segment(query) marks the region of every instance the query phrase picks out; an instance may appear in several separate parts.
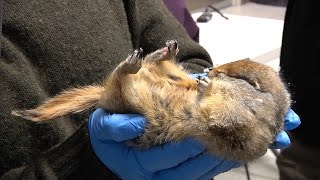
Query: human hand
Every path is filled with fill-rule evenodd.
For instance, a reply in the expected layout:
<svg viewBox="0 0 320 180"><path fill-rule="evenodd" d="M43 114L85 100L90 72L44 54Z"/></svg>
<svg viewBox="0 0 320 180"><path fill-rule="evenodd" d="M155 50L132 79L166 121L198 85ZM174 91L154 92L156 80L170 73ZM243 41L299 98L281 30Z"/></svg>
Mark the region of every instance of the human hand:
<svg viewBox="0 0 320 180"><path fill-rule="evenodd" d="M291 143L290 139L288 135L285 131L294 129L298 127L301 123L299 116L291 109L290 108L285 116L284 123L284 130L280 132L277 136L275 140L269 147L269 148L274 149L283 149L289 147ZM198 74L190 74L190 77L195 78L204 77L202 76L207 76L207 73L202 73Z"/></svg>
<svg viewBox="0 0 320 180"><path fill-rule="evenodd" d="M276 139L269 147L272 149L283 149L289 147L289 146L291 143L290 139L288 135L285 131L287 130L291 130L297 128L301 123L299 116L291 109L290 108L285 116L284 123L284 131L281 131L276 138Z"/></svg>
<svg viewBox="0 0 320 180"><path fill-rule="evenodd" d="M102 109L98 109L89 117L88 127L91 143L95 153L105 165L122 179L204 179L208 179L233 168L242 165L238 162L228 160L204 153L205 147L191 138L175 143L169 143L159 146L152 147L148 149L139 149L127 146L124 141L135 138L142 134L146 125L146 121L143 116L136 114L113 114L106 112Z"/></svg>

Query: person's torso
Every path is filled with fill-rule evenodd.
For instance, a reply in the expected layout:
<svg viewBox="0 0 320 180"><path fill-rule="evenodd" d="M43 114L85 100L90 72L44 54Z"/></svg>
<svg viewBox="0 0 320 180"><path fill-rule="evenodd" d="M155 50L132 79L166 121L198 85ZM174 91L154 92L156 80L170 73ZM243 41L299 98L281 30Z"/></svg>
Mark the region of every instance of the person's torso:
<svg viewBox="0 0 320 180"><path fill-rule="evenodd" d="M104 80L105 76L122 60L133 50L130 31L124 6L121 1L64 1L56 0L38 1L34 0L26 1L16 0L12 1L4 1L3 38L2 57L0 71L3 75L0 79L2 86L0 94L1 99L0 106L0 152L1 156L0 175L9 169L27 162L32 156L40 151L44 151L70 136L80 124L75 122L79 117L65 118L42 124L36 124L17 118L10 117L10 111L14 108L32 108L49 96L53 96L67 88L98 83ZM83 115L81 121L86 120Z"/></svg>

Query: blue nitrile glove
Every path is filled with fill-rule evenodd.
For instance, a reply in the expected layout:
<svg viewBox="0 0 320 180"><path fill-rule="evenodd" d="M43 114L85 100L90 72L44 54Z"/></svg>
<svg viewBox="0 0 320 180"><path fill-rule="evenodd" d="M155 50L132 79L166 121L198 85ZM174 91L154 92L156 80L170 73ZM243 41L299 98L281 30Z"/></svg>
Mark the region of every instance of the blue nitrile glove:
<svg viewBox="0 0 320 180"><path fill-rule="evenodd" d="M91 143L95 153L105 165L122 179L133 179L137 180L144 179L161 179L166 180L175 179L208 179L230 169L242 165L238 162L232 161L211 155L203 153L205 147L191 138L182 141L177 143L167 143L163 145L153 147L143 150L127 146L124 141L137 137L143 133L146 124L146 120L143 116L135 114L113 114L106 112L102 109L98 109L89 117L88 127Z"/></svg>
<svg viewBox="0 0 320 180"><path fill-rule="evenodd" d="M291 109L289 109L289 110L285 116L284 125L284 130L291 130L297 128L301 123L299 116ZM290 139L288 135L285 131L281 131L278 135L274 143L269 146L270 148L275 149L282 149L287 148L290 144L291 143Z"/></svg>
<svg viewBox="0 0 320 180"><path fill-rule="evenodd" d="M289 109L285 117L284 124L284 130L291 130L297 128L301 123L299 116L291 109ZM288 135L285 131L281 131L278 135L274 143L272 143L269 147L272 149L283 149L288 147L291 143L290 139ZM198 74L190 74L190 77L195 78L201 77L203 76L207 76L207 73L202 73Z"/></svg>

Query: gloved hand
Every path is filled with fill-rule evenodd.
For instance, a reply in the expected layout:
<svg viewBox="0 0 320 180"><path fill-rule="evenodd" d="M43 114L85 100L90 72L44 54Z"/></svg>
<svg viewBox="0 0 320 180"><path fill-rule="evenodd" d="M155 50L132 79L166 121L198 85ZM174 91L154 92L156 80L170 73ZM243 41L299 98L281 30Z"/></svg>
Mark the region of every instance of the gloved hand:
<svg viewBox="0 0 320 180"><path fill-rule="evenodd" d="M284 125L284 130L291 130L297 128L301 123L299 116L291 109L289 109L289 110L285 116ZM282 149L286 148L291 144L290 139L288 135L285 131L281 131L278 135L274 143L269 146L270 148L275 149Z"/></svg>
<svg viewBox="0 0 320 180"><path fill-rule="evenodd" d="M205 147L191 138L182 141L178 143L167 143L163 145L144 150L140 150L132 147L128 147L123 141L132 139L137 137L143 133L146 124L146 120L143 116L135 114L113 114L106 112L102 109L98 109L89 117L88 127L92 146L96 154L105 165L122 179L208 179L235 167L239 167L242 163L223 159L223 158L203 153ZM290 109L285 119L285 126L287 130L295 129L300 123L299 117ZM275 143L270 146L273 148L283 148L289 146L290 140L287 134L283 131L279 135Z"/></svg>
<svg viewBox="0 0 320 180"><path fill-rule="evenodd" d="M89 117L88 127L91 143L95 153L105 165L122 179L162 179L166 180L175 179L208 179L221 173L229 170L235 167L242 165L238 162L227 160L212 155L204 154L205 147L191 138L182 141L177 143L167 143L163 145L153 147L143 150L127 146L124 141L137 137L143 133L146 124L146 120L143 116L135 114L113 114L106 112L102 109L98 109Z"/></svg>

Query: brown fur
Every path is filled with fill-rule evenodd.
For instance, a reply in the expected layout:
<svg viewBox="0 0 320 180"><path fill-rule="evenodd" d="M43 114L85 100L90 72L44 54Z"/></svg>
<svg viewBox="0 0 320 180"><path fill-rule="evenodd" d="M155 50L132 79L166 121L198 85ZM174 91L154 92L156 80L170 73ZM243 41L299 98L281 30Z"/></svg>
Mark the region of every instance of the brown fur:
<svg viewBox="0 0 320 180"><path fill-rule="evenodd" d="M36 121L42 121L72 113L77 113L96 105L110 111L118 113L141 113L147 118L148 122L145 132L134 144L139 147L145 148L171 141L178 141L187 137L194 137L206 145L208 153L214 153L233 160L253 160L263 155L276 136L283 128L283 118L290 105L290 96L278 73L268 66L249 60L241 60L229 63L218 67L209 72L209 78L195 80L189 77L188 73L178 66L173 60L177 52L177 42L169 41L165 47L146 56L142 61L140 57L143 50L137 50L119 65L101 86L91 86L69 90L57 96L50 99L36 109L21 111L13 111L13 115Z"/></svg>

